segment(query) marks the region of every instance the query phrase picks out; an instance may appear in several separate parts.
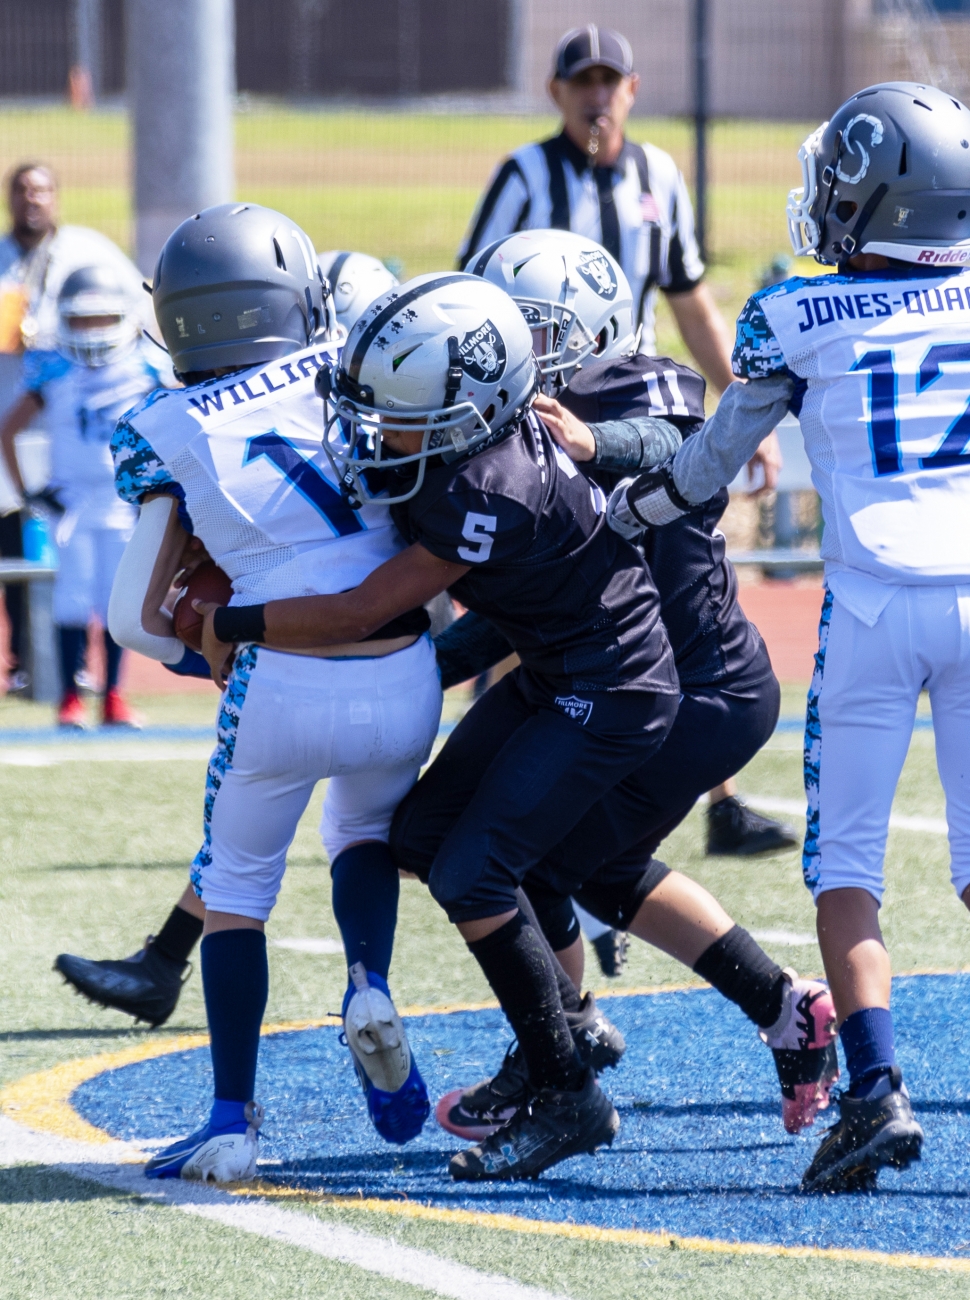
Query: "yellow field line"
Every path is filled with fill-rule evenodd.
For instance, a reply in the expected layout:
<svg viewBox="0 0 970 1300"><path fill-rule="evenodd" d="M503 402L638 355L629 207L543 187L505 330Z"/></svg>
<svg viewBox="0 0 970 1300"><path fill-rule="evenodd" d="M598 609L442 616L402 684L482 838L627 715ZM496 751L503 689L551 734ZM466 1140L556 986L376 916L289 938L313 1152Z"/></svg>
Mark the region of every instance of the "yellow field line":
<svg viewBox="0 0 970 1300"><path fill-rule="evenodd" d="M970 1260L851 1249L733 1242L632 1229L617 1229L533 1219L511 1215L443 1208L407 1200L387 1200L341 1196L276 1186L260 1182L250 1186L233 1188L234 1194L269 1199L285 1199L350 1208L367 1212L533 1235L554 1236L578 1240L614 1243L652 1249L675 1249L720 1254L811 1259L827 1259L895 1268L970 1273Z"/></svg>

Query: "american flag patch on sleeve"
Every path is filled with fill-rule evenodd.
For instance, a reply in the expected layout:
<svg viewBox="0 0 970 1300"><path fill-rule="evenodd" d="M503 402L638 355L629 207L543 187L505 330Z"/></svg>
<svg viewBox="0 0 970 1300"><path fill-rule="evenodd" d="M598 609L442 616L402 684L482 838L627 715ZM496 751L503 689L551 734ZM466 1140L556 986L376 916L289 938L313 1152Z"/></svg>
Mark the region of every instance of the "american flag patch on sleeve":
<svg viewBox="0 0 970 1300"><path fill-rule="evenodd" d="M648 192L642 192L640 198L642 217L643 222L647 224L660 224L660 213L654 196Z"/></svg>

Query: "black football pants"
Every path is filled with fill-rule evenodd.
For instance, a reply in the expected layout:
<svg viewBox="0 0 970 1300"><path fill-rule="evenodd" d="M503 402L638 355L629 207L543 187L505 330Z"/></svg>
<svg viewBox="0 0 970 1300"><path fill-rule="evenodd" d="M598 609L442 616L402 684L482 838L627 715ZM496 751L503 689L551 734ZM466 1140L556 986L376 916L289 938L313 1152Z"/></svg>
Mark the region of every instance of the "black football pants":
<svg viewBox="0 0 970 1300"><path fill-rule="evenodd" d="M399 806L391 828L390 845L398 865L422 877L453 923L485 918L516 909L515 891L531 868L535 867L605 793L638 769L660 748L674 721L679 697L632 690L571 693L520 666L493 686L463 718L432 765Z"/></svg>
<svg viewBox="0 0 970 1300"><path fill-rule="evenodd" d="M608 791L530 873L523 883L541 922L554 913L556 902L572 895L590 913L613 927L627 929L642 901L667 873L662 864L650 862L660 843L685 819L700 796L737 774L773 734L779 713L780 691L765 653L766 677L746 684L699 690L689 689L682 697L676 719L663 747L640 768Z"/></svg>

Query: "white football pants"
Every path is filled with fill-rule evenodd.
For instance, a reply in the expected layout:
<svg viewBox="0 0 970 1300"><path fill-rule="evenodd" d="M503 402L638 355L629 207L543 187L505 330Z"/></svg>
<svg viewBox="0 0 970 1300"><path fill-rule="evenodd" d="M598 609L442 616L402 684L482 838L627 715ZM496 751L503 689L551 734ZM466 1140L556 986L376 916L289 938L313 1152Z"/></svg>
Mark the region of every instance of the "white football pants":
<svg viewBox="0 0 970 1300"><path fill-rule="evenodd" d="M208 767L204 814L204 843L192 866L191 881L207 908L265 921L274 906L285 869L287 851L318 780L329 778L320 833L331 860L357 840L387 841L392 815L428 758L439 726L442 696L433 643L424 635L413 646L388 656L365 659L324 659L276 652L253 645L244 646L237 655L220 707L217 745Z"/></svg>
<svg viewBox="0 0 970 1300"><path fill-rule="evenodd" d="M931 702L938 770L945 793L953 885L960 896L970 883L970 587L908 586L898 589L872 628L855 617L827 590L820 625L820 646L808 702L805 747L805 783L808 802L808 824L803 857L804 879L816 898L825 891L852 887L865 889L880 903L883 891L883 866L891 805L911 738L919 694L926 688Z"/></svg>
<svg viewBox="0 0 970 1300"><path fill-rule="evenodd" d="M66 627L86 627L92 615L96 615L103 625L107 627L107 612L111 589L121 557L132 535L133 525L125 528L87 527L81 523L74 529L66 543L58 546L59 566L53 593L53 616L56 624Z"/></svg>

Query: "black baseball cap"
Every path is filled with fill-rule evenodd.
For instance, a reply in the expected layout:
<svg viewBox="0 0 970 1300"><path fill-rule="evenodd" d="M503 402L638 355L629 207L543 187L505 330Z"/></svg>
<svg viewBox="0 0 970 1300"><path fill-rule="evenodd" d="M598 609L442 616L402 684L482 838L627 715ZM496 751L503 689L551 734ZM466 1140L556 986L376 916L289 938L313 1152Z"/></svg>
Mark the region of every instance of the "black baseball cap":
<svg viewBox="0 0 970 1300"><path fill-rule="evenodd" d="M567 80L589 68L599 66L610 68L625 77L633 73L633 56L630 44L623 35L613 29L602 29L593 24L588 24L582 27L571 29L560 40L556 50L554 64L554 76L558 79Z"/></svg>

